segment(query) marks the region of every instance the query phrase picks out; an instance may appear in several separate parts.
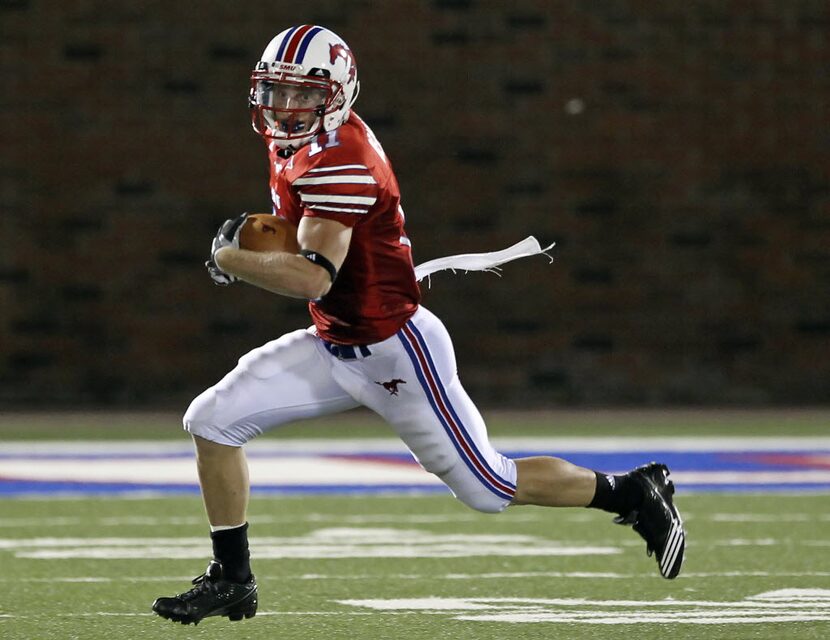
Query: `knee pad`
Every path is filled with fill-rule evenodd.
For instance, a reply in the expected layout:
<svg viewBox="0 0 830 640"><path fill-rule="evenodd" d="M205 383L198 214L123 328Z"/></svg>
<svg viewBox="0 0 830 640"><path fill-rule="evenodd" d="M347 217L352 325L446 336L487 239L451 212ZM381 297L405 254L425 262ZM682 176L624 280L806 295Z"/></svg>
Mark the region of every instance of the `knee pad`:
<svg viewBox="0 0 830 640"><path fill-rule="evenodd" d="M495 495L483 487L480 491L463 494L456 494L456 497L467 506L479 512L492 514L501 513L510 503L510 501Z"/></svg>
<svg viewBox="0 0 830 640"><path fill-rule="evenodd" d="M202 413L201 408L209 401L206 396L211 395L212 389L208 389L192 400L183 416L182 421L185 430L192 432L191 427L196 425L199 419L199 415Z"/></svg>
<svg viewBox="0 0 830 640"><path fill-rule="evenodd" d="M463 465L457 465L448 472L436 475L448 486L455 497L467 506L482 513L500 513L510 504L511 500L495 494L484 485Z"/></svg>
<svg viewBox="0 0 830 640"><path fill-rule="evenodd" d="M195 436L198 436L204 439L215 441L214 433L215 428L210 422L211 411L210 406L215 405L214 392L212 388L205 391L193 400L186 411L182 419L183 426L184 430Z"/></svg>
<svg viewBox="0 0 830 640"><path fill-rule="evenodd" d="M215 443L231 446L241 446L259 433L250 433L248 429L241 428L240 425L224 425L216 422L220 417L216 415L216 393L215 388L210 388L195 398L191 403L183 417L183 429L191 434Z"/></svg>

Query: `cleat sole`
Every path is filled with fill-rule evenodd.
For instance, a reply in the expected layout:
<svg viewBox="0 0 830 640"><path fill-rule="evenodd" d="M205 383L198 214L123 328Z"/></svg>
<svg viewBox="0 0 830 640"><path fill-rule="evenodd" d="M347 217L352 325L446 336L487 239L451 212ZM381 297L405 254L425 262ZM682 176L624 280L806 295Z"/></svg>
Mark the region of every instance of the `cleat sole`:
<svg viewBox="0 0 830 640"><path fill-rule="evenodd" d="M239 621L243 619L250 619L256 615L256 609L242 612L238 612L230 613L227 616L230 621Z"/></svg>

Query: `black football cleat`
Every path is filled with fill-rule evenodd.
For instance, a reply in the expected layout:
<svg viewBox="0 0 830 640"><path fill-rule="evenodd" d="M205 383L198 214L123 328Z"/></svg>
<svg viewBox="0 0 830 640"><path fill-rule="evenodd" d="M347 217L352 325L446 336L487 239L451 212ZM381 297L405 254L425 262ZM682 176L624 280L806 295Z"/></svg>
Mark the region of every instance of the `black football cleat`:
<svg viewBox="0 0 830 640"><path fill-rule="evenodd" d="M175 596L157 598L152 606L152 610L163 618L184 624L198 624L203 618L213 616L224 616L234 621L252 617L256 614L258 602L256 581L253 574L246 583L231 582L222 578L222 565L213 559L208 566L204 574L193 579L194 587L186 592Z"/></svg>
<svg viewBox="0 0 830 640"><path fill-rule="evenodd" d="M638 484L643 492L642 501L639 508L614 519L617 524L626 525L633 525L633 529L646 541L648 556L655 554L661 575L668 579L675 579L680 572L684 557L686 537L681 516L673 503L674 485L668 478L670 472L665 465L653 462L630 471L626 476Z"/></svg>

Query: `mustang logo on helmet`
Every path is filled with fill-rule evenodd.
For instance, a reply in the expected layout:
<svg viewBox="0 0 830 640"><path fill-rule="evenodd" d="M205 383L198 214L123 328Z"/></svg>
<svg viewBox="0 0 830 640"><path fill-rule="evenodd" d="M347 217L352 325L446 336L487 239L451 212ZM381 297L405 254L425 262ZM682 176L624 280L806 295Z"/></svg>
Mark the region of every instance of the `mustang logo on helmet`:
<svg viewBox="0 0 830 640"><path fill-rule="evenodd" d="M349 82L354 82L356 75L356 69L354 56L350 49L339 43L334 44L330 44L330 64L334 64L337 58L341 57L345 59L347 64L349 76Z"/></svg>

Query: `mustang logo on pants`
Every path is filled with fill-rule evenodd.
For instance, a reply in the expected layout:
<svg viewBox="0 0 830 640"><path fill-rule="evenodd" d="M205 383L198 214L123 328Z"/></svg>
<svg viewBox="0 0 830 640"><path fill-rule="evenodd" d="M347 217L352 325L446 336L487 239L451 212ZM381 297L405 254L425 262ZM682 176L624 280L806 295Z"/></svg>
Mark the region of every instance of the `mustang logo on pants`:
<svg viewBox="0 0 830 640"><path fill-rule="evenodd" d="M393 396L398 396L398 384L406 384L406 381L399 379L394 379L387 382L379 382L375 381L375 383L381 386L386 390Z"/></svg>

